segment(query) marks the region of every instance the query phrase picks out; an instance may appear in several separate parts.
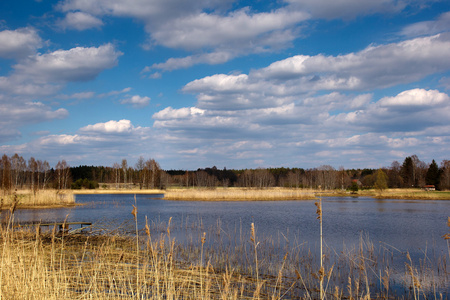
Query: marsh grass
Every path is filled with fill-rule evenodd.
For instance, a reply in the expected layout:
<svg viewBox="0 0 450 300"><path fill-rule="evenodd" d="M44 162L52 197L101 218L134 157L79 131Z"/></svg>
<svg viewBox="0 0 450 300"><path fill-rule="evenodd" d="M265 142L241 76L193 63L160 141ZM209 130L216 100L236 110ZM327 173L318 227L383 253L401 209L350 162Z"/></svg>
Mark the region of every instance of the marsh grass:
<svg viewBox="0 0 450 300"><path fill-rule="evenodd" d="M164 192L164 199L171 200L186 200L209 201L250 201L273 200L303 200L315 198L314 194L314 190L308 189L271 188L266 189L246 188L225 188L203 189L197 188L195 189L169 189Z"/></svg>
<svg viewBox="0 0 450 300"><path fill-rule="evenodd" d="M355 194L351 194L347 191L338 190L334 190L319 192L323 196L329 197L342 196L360 196L371 197L379 199L393 199L416 200L450 200L450 191L426 191L422 189L417 188L403 189L396 188L392 188L381 191L373 189L360 190Z"/></svg>
<svg viewBox="0 0 450 300"><path fill-rule="evenodd" d="M26 190L19 190L8 192L2 191L0 196L1 200L1 209L8 209L12 203L16 201L19 208L47 207L75 205L75 198L73 194L70 190L40 190L36 191Z"/></svg>
<svg viewBox="0 0 450 300"><path fill-rule="evenodd" d="M128 231L96 229L89 234L70 234L66 232L14 229L14 209L12 205L8 211L7 222L1 229L0 299L320 299L443 299L447 298L448 283L447 256L424 255L417 264L416 259L389 246L377 247L366 237L362 235L359 244L339 251L326 247L326 232L322 252L302 241L290 240L288 234L277 237L265 236L257 230L257 224L243 225L232 230L222 228L219 219L216 225L206 228L200 223L189 226L169 220L160 224L146 222L144 228L138 228L136 221L138 210L136 206L130 208L135 228ZM186 239L177 241L173 233L183 234Z"/></svg>

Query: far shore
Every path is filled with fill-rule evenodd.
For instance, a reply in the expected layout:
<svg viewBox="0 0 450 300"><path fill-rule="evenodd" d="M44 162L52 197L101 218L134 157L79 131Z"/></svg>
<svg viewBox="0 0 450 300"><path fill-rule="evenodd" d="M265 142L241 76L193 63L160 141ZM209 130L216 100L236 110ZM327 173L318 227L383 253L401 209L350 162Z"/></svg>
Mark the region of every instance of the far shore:
<svg viewBox="0 0 450 300"><path fill-rule="evenodd" d="M194 187L192 188L175 187L163 190L161 189L113 189L73 190L74 195L81 194L164 194L163 199L168 200L201 201L254 201L299 200L311 200L320 197L371 197L377 199L405 199L428 200L450 200L450 191L427 191L418 188L414 189L387 189L382 191L373 189L365 189L354 192L339 189L335 190L306 189L296 188L282 188L278 187L266 188L241 188L235 187L221 188L223 187L211 188Z"/></svg>
<svg viewBox="0 0 450 300"><path fill-rule="evenodd" d="M383 191L372 189L366 189L355 192L351 192L346 190L327 190L292 188L281 188L277 187L260 189L256 188L225 188L220 187L216 188L169 188L164 190L160 189L93 189L71 190L43 190L33 193L29 190L21 190L7 194L1 193L1 209L10 209L16 198L16 208L25 209L39 209L65 207L70 207L78 205L75 200L76 195L97 194L132 194L163 195L162 199L167 200L192 201L270 201L293 200L313 200L322 197L371 197L375 199L393 199L416 200L450 200L450 191L427 191L420 189L388 189Z"/></svg>

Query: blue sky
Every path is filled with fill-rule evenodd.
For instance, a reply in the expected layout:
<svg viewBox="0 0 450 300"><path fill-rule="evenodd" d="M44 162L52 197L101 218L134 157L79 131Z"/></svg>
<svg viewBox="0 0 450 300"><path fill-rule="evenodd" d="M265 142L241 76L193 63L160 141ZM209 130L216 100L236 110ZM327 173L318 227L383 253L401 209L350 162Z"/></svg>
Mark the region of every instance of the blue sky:
<svg viewBox="0 0 450 300"><path fill-rule="evenodd" d="M47 160L52 166L64 158L70 165L98 165L111 166L125 158L132 166L140 156L157 159L163 169L194 169L215 166L219 168L294 167L310 168L325 165L349 168L382 167L415 154L424 162L450 160L450 2L429 0L303 0L253 1L213 0L184 1L180 0L84 0L38 1L0 1L0 153Z"/></svg>

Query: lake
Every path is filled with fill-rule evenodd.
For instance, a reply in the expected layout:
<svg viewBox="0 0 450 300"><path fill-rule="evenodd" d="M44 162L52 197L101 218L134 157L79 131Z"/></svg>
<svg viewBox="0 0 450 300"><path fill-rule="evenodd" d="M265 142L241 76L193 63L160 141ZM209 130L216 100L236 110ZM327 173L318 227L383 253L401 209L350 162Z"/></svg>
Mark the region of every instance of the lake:
<svg viewBox="0 0 450 300"><path fill-rule="evenodd" d="M395 200L385 199L381 200L365 197L352 198L348 197L328 197L322 199L323 211L323 230L324 240L329 247L340 249L343 244L350 245L358 244L361 236L367 237L375 243L381 242L403 251L420 252L432 246L438 251L447 252L447 244L441 237L448 232L447 219L450 214L450 201L410 200ZM220 225L220 230L227 234L240 230L250 230L251 223L255 224L257 234L266 237L282 234L313 245L319 241L319 228L314 201L247 201L243 202L223 201L216 202L194 201L171 201L159 199L163 195L136 195L139 227L144 228L146 215L150 223L162 227L172 218L171 222L173 235L180 228L201 226L205 229ZM39 210L28 209L16 211L16 221L25 221L62 222L67 217L67 221L83 221L114 226L122 225L126 231L126 224L133 226L132 205L135 204L134 195L76 195L76 202L84 205L71 208L62 208Z"/></svg>
<svg viewBox="0 0 450 300"><path fill-rule="evenodd" d="M286 252L292 257L290 263L294 268L286 270L287 275L295 275L295 266L301 265L310 254L315 253L312 264L317 264L320 238L316 207L313 200L291 201L245 201L241 202L225 201L170 201L161 199L162 195L136 195L136 203L133 195L76 195L76 202L84 205L68 208L35 210L31 209L17 210L15 217L18 222L34 221L51 222L82 221L95 223L94 231L135 235L135 222L131 213L134 203L138 208L137 220L139 229L144 229L146 218L153 236L168 236L167 228L170 219L170 236L187 249L198 249L202 234L206 233L205 258L223 267L241 265L242 269L250 268L253 262L251 258L250 227L254 222L262 262L260 268L271 274L276 274L278 266L272 265L272 261L281 261ZM409 263L406 253L410 255L413 263L420 267L424 287L427 280L440 282L437 288L435 283L429 283L429 292L436 290L448 295L448 270L442 276L442 268L449 255L447 241L441 237L450 231L446 221L450 214L450 201L376 199L365 197L327 197L322 199L323 213L323 237L328 265L341 260L343 255L347 260L357 258L360 245L364 244L368 256L376 256L372 269L372 280L376 282L379 273L392 268L391 288L402 295L409 295L408 276L405 272L405 264ZM188 261L199 260L198 250L192 250L182 258ZM337 285L346 286L346 278L335 279ZM226 261L217 253L227 253ZM234 257L227 257L231 253L236 253ZM346 261L344 268L349 267Z"/></svg>

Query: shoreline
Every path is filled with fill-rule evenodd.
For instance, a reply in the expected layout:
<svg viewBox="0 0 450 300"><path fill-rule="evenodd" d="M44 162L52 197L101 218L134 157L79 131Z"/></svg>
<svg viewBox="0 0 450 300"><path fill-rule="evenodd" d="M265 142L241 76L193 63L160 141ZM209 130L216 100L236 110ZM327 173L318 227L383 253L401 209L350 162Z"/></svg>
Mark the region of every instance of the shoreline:
<svg viewBox="0 0 450 300"><path fill-rule="evenodd" d="M262 189L252 188L222 188L170 188L166 190L154 189L103 189L81 190L63 190L61 191L49 190L38 191L45 197L37 203L33 203L31 191L23 190L16 191L19 201L16 207L18 209L42 209L72 207L78 206L83 204L76 203L76 195L117 194L163 195L160 199L172 201L202 201L206 202L223 201L230 201L234 202L247 201L292 201L315 200L321 197L369 197L375 199L431 200L436 201L450 200L450 191L426 191L419 189L390 189L382 191L370 190L359 190L356 194L349 191L335 190L329 191L313 189L287 188L266 188ZM3 202L0 211L9 210L12 204L11 200ZM2 195L2 200L14 197L14 194Z"/></svg>

